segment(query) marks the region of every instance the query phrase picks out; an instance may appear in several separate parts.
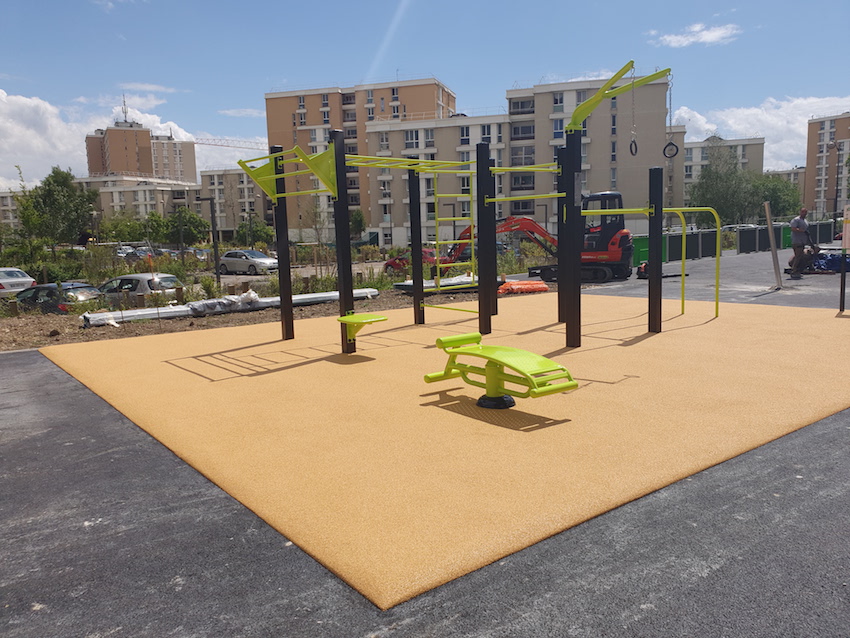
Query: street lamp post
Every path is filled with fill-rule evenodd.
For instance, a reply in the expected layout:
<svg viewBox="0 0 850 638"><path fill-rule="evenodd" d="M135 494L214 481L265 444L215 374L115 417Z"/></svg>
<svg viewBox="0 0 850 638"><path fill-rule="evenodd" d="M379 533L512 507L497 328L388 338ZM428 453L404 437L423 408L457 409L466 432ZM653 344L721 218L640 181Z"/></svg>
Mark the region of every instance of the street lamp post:
<svg viewBox="0 0 850 638"><path fill-rule="evenodd" d="M203 197L197 196L195 201L208 201L210 204L211 230L212 234L213 250L214 266L217 285L219 288L221 284L219 265L219 257L218 234L217 220L214 197Z"/></svg>
<svg viewBox="0 0 850 638"><path fill-rule="evenodd" d="M827 148L831 150L835 149L836 153L835 170L835 181L834 196L833 219L835 223L837 221L839 206L838 207L840 181L839 170L839 152L840 150L839 143L834 140L827 143Z"/></svg>

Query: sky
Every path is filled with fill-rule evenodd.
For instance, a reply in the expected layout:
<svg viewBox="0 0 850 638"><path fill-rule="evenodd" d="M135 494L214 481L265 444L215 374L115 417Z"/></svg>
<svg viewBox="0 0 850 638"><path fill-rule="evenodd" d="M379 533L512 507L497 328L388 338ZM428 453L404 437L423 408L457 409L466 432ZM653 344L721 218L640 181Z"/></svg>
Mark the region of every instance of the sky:
<svg viewBox="0 0 850 638"><path fill-rule="evenodd" d="M325 0L321 3L260 0L244 3L203 0L41 0L8 2L0 6L3 35L0 39L0 190L19 187L18 165L27 185L36 184L55 166L86 176L85 135L121 119L124 100L131 119L177 139L228 138L266 144L265 93L435 77L456 93L458 110L472 115L505 112L507 90L589 77L607 79L632 59L638 76L670 67L673 123L687 126L687 142L717 134L724 138L765 137L765 170L780 170L805 165L806 120L850 111L847 29L850 25L850 2L842 0L716 2L620 1L582 3L544 0ZM263 153L246 149L196 145L198 170L235 166L236 159L251 159Z"/></svg>

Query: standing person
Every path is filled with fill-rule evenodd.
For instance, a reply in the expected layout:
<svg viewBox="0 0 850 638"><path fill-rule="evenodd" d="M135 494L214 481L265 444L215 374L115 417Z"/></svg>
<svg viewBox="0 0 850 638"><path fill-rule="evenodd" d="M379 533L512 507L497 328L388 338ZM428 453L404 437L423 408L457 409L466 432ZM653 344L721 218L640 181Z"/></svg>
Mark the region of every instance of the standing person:
<svg viewBox="0 0 850 638"><path fill-rule="evenodd" d="M806 208L801 208L798 216L790 222L792 247L794 252L790 275L792 279L801 279L801 267L804 257L804 251L805 247L810 241L808 231L808 223L806 219L808 212Z"/></svg>

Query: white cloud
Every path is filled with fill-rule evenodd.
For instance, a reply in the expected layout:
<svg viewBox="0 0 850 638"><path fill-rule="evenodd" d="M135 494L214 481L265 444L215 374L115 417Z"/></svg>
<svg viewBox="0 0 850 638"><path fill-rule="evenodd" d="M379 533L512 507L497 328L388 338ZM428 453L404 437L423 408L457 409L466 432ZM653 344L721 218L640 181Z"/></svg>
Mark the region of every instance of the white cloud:
<svg viewBox="0 0 850 638"><path fill-rule="evenodd" d="M219 110L218 113L222 115L233 117L252 117L261 118L266 116L265 110L246 108L242 108L240 109L233 109Z"/></svg>
<svg viewBox="0 0 850 638"><path fill-rule="evenodd" d="M19 180L15 166L20 165L27 184L33 184L47 175L54 165L64 169L70 168L75 175L87 175L87 164L85 152L85 135L95 129L107 126L109 122L108 116L95 116L77 121L64 120L62 110L39 98L8 94L0 88L0 188L17 188Z"/></svg>
<svg viewBox="0 0 850 638"><path fill-rule="evenodd" d="M760 106L732 108L709 111L703 114L686 106L676 109L673 123L686 125L686 141L702 140L715 133L726 139L757 137L765 137L765 151L764 168L772 170L782 170L805 165L808 120L850 111L850 95L845 97L806 98L786 97L782 99L768 98Z"/></svg>
<svg viewBox="0 0 850 638"><path fill-rule="evenodd" d="M727 44L735 40L743 31L737 24L730 24L713 27L709 27L701 23L696 23L687 27L682 34L660 34L656 31L652 31L647 34L652 38L649 42L656 46L665 46L673 48L680 48L698 44L710 45Z"/></svg>

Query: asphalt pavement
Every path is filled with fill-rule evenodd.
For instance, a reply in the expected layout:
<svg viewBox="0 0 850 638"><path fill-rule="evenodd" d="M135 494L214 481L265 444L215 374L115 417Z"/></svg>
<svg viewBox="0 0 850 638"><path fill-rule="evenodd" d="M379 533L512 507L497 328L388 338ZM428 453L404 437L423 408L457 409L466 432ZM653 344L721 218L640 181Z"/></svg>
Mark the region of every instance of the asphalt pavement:
<svg viewBox="0 0 850 638"><path fill-rule="evenodd" d="M604 514L383 613L303 552L36 351L0 353L0 635L12 638L131 636L136 637L266 636L367 637L695 636L706 637L847 636L850 632L850 477L850 409ZM793 282L785 275L778 291L769 252L722 256L721 301L838 309L838 276L814 275ZM825 354L789 349L789 390L797 388L803 400L816 401L818 374L844 374ZM713 259L688 262L687 298L713 300ZM647 281L632 279L587 289L587 294L645 295ZM680 281L664 278L664 296L679 296ZM179 396L147 398L139 387L139 400L172 400L182 410ZM665 263L665 275L679 266Z"/></svg>

